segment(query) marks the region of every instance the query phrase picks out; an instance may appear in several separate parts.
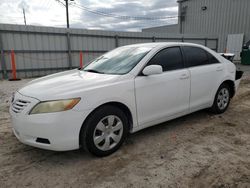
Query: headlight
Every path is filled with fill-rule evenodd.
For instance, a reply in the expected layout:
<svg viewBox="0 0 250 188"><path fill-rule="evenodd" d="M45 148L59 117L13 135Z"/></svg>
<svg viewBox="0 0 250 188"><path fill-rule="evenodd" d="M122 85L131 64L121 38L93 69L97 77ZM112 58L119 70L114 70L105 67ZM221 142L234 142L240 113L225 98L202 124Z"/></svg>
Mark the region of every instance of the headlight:
<svg viewBox="0 0 250 188"><path fill-rule="evenodd" d="M38 103L35 107L34 106L30 113L31 114L47 113L56 112L64 111L72 109L80 100L80 98L75 98L73 99L60 100L50 101L42 102Z"/></svg>

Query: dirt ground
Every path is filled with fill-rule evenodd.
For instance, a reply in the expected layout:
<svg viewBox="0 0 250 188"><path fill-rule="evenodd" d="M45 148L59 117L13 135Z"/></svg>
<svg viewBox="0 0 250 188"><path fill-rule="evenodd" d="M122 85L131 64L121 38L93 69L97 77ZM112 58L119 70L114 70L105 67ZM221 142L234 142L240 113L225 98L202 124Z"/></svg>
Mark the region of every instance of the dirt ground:
<svg viewBox="0 0 250 188"><path fill-rule="evenodd" d="M129 136L124 145L117 152L110 156L103 158L97 158L82 151L55 152L43 150L24 145L17 141L11 130L11 126L8 111L8 99L11 93L29 80L24 80L16 82L0 81L0 187L96 187L218 187L222 188L227 187L250 187L250 74L248 73L242 81L237 96L235 96L227 112L221 115L214 115L210 114L206 111L200 111L184 117L152 127Z"/></svg>

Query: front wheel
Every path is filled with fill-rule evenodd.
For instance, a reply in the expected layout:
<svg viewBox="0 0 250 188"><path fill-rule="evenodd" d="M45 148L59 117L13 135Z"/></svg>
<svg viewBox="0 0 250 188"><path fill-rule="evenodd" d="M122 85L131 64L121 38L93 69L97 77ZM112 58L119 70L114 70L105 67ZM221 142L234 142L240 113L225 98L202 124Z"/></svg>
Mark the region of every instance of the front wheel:
<svg viewBox="0 0 250 188"><path fill-rule="evenodd" d="M116 151L122 144L128 132L128 121L126 116L123 111L118 108L114 106L103 106L95 111L88 119L84 126L85 126L80 136L81 136L82 143L89 152L97 156L106 156Z"/></svg>
<svg viewBox="0 0 250 188"><path fill-rule="evenodd" d="M225 112L227 109L230 103L230 88L227 83L226 85L225 83L221 85L218 90L215 96L214 103L213 101L213 106L211 107L211 111L216 114L220 114Z"/></svg>

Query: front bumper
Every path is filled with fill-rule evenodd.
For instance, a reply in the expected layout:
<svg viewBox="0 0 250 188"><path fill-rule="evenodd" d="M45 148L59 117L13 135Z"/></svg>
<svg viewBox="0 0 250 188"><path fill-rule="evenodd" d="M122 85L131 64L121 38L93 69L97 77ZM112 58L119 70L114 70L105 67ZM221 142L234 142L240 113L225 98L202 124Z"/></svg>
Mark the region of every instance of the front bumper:
<svg viewBox="0 0 250 188"><path fill-rule="evenodd" d="M80 112L72 110L61 112L51 113L37 114L29 115L28 113L31 108L39 101L35 99L21 95L20 93L16 93L15 98L31 101L29 104L29 106L19 113L13 112L13 105L11 105L10 110L11 119L13 131L18 140L23 143L29 145L40 148L51 150L60 151L73 150L79 148L79 135L82 124L84 120L90 112ZM47 140L50 142L41 142L41 140Z"/></svg>

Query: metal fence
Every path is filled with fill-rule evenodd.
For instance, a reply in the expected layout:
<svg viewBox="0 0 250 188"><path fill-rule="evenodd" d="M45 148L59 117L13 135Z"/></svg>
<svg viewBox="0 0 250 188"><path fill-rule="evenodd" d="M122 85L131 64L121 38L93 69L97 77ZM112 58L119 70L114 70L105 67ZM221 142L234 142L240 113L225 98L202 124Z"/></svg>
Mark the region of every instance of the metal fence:
<svg viewBox="0 0 250 188"><path fill-rule="evenodd" d="M83 52L83 65L104 53L117 47L129 44L139 43L168 41L191 42L201 44L207 46L217 52L218 46L218 38L214 37L190 36L185 35L161 34L156 34L137 32L124 32L106 31L94 30L72 29L45 27L0 24L0 39L1 61L0 70L2 74L2 78L11 78L11 57L10 53L12 49L14 50L17 73L18 77L20 78L41 76L64 70L75 68L79 66L80 56L80 52Z"/></svg>

